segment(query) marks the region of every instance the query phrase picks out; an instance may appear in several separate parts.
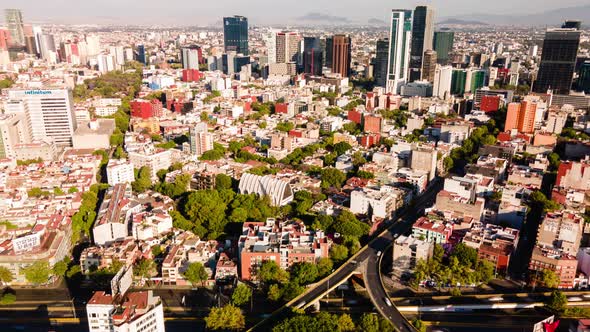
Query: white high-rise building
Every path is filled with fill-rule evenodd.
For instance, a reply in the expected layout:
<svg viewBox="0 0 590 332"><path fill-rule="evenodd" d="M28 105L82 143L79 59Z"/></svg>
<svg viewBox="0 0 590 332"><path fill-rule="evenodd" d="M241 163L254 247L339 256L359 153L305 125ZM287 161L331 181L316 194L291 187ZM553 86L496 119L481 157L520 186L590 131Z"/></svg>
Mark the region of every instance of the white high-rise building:
<svg viewBox="0 0 590 332"><path fill-rule="evenodd" d="M115 68L116 70L120 70L125 63L124 49L123 46L111 46L109 52L114 58L115 64Z"/></svg>
<svg viewBox="0 0 590 332"><path fill-rule="evenodd" d="M52 138L57 146L72 147L72 138L77 126L76 124L72 92L66 89L23 90L15 90L8 90L8 98L11 102L20 101L27 121L28 127L32 140L39 141L48 138Z"/></svg>
<svg viewBox="0 0 590 332"><path fill-rule="evenodd" d="M56 49L54 36L50 34L42 34L40 37L40 53L42 58L47 61L51 63L55 63L57 58L56 53Z"/></svg>
<svg viewBox="0 0 590 332"><path fill-rule="evenodd" d="M115 70L115 66L116 62L114 56L110 54L100 54L97 56L98 70L102 73L104 73Z"/></svg>
<svg viewBox="0 0 590 332"><path fill-rule="evenodd" d="M112 186L122 183L130 183L134 181L134 171L132 163L124 159L119 160L111 159L107 166L107 174L108 184Z"/></svg>
<svg viewBox="0 0 590 332"><path fill-rule="evenodd" d="M205 152L213 149L214 138L212 134L208 132L208 126L206 122L199 122L195 127L191 128L190 133L190 150L192 155L201 156Z"/></svg>
<svg viewBox="0 0 590 332"><path fill-rule="evenodd" d="M0 114L0 159L16 159L15 145L26 143L30 143L30 137L28 132L24 114L20 113L8 113L6 114Z"/></svg>
<svg viewBox="0 0 590 332"><path fill-rule="evenodd" d="M199 69L199 51L198 47L194 46L190 46L192 47L188 47L182 48L181 53L182 64L184 69Z"/></svg>
<svg viewBox="0 0 590 332"><path fill-rule="evenodd" d="M452 80L452 72L453 70L451 66L444 66L436 65L434 80L433 91L433 96L443 99L445 99L450 96Z"/></svg>
<svg viewBox="0 0 590 332"><path fill-rule="evenodd" d="M293 62L297 63L298 59L301 36L295 32L280 32L276 34L276 63L289 63Z"/></svg>
<svg viewBox="0 0 590 332"><path fill-rule="evenodd" d="M87 35L85 39L86 39L87 47L87 54L90 58L91 57L98 55L101 51L100 44L100 40L99 36L95 35Z"/></svg>
<svg viewBox="0 0 590 332"><path fill-rule="evenodd" d="M386 90L390 93L400 94L401 86L407 82L409 71L409 65L411 38L412 22L412 10L394 9L392 12L390 29L388 66Z"/></svg>
<svg viewBox="0 0 590 332"><path fill-rule="evenodd" d="M272 28L265 37L265 44L267 49L268 63L268 64L272 64L277 62L276 37L276 33L278 33L274 30Z"/></svg>

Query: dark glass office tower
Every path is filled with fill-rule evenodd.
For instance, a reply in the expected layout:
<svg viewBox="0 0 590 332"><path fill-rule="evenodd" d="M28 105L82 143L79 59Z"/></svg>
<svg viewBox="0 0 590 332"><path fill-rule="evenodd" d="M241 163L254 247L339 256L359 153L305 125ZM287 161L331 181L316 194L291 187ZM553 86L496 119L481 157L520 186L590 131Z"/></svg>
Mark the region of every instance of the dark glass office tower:
<svg viewBox="0 0 590 332"><path fill-rule="evenodd" d="M414 11L413 16L411 44L410 59L410 73L409 77L410 81L421 80L421 73L423 57L424 52L428 50L432 50L433 46L434 13L433 9L426 6L417 6Z"/></svg>
<svg viewBox="0 0 590 332"><path fill-rule="evenodd" d="M386 87L387 79L387 71L389 51L389 39L378 39L376 46L376 56L374 64L374 69L375 85L382 87Z"/></svg>
<svg viewBox="0 0 590 332"><path fill-rule="evenodd" d="M245 55L249 55L248 40L248 18L241 16L234 16L232 17L226 17L223 19L224 23L224 44L226 52L230 51L234 51Z"/></svg>
<svg viewBox="0 0 590 332"><path fill-rule="evenodd" d="M141 45L137 45L136 50L136 61L137 61L144 64L144 65L148 64L146 62L145 48L144 45L140 44Z"/></svg>
<svg viewBox="0 0 590 332"><path fill-rule="evenodd" d="M576 29L548 29L545 36L537 79L534 83L534 91L540 93L545 93L550 89L555 94L569 94L571 88L580 38L580 31Z"/></svg>
<svg viewBox="0 0 590 332"><path fill-rule="evenodd" d="M571 28L579 30L581 29L581 21L577 20L566 20L562 26L562 28L566 28L570 29Z"/></svg>
<svg viewBox="0 0 590 332"><path fill-rule="evenodd" d="M333 37L326 37L325 44L325 67L330 68L332 67L333 53Z"/></svg>
<svg viewBox="0 0 590 332"><path fill-rule="evenodd" d="M434 36L433 47L437 54L437 59L438 63L443 64L447 64L449 60L449 54L452 52L454 40L454 31L442 30L434 32Z"/></svg>
<svg viewBox="0 0 590 332"><path fill-rule="evenodd" d="M320 39L316 37L305 37L304 40L303 68L304 73L318 76L322 74L323 56L323 51L321 46Z"/></svg>
<svg viewBox="0 0 590 332"><path fill-rule="evenodd" d="M467 77L467 72L464 70L459 69L455 69L452 73L451 93L455 95L463 95L465 92L465 88Z"/></svg>
<svg viewBox="0 0 590 332"><path fill-rule="evenodd" d="M585 92L586 94L590 94L590 61L586 61L580 66L578 84L578 90L581 91Z"/></svg>

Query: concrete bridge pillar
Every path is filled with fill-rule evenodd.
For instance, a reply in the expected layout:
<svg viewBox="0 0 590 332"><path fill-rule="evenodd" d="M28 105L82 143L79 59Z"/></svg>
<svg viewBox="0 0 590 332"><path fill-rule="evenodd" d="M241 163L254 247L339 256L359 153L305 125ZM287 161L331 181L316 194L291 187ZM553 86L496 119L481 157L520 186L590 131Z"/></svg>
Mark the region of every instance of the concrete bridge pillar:
<svg viewBox="0 0 590 332"><path fill-rule="evenodd" d="M319 312L320 310L320 303L319 299L312 304L313 308L313 309L315 312Z"/></svg>

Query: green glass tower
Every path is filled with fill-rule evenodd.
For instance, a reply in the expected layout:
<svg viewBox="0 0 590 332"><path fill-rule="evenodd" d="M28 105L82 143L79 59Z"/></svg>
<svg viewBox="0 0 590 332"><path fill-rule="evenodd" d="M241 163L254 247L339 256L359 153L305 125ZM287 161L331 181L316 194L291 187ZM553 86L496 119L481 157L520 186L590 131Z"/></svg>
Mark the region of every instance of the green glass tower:
<svg viewBox="0 0 590 332"><path fill-rule="evenodd" d="M455 69L452 74L451 89L451 93L455 95L463 95L465 92L465 88L467 77L467 72L464 70L459 69Z"/></svg>
<svg viewBox="0 0 590 332"><path fill-rule="evenodd" d="M436 31L434 34L433 46L435 51L437 52L437 62L443 64L447 64L449 60L449 53L451 53L453 48L454 38L454 31L442 30L440 31Z"/></svg>

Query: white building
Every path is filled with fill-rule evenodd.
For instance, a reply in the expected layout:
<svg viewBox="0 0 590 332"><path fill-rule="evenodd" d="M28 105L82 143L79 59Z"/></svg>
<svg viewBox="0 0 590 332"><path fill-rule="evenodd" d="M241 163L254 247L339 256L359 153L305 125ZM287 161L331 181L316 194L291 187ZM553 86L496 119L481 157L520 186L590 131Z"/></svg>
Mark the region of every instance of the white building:
<svg viewBox="0 0 590 332"><path fill-rule="evenodd" d="M201 156L205 151L213 150L214 146L214 135L208 132L208 126L206 122L201 122L196 125L190 129L190 134L189 139L191 155Z"/></svg>
<svg viewBox="0 0 590 332"><path fill-rule="evenodd" d="M239 192L242 194L249 194L253 193L262 196L269 196L269 197L273 206L283 206L289 204L294 198L293 192L291 186L288 182L269 175L265 176L260 176L249 173L244 173L240 179L239 186Z"/></svg>
<svg viewBox="0 0 590 332"><path fill-rule="evenodd" d="M118 160L114 159L110 159L107 168L107 174L108 184L112 186L123 183L130 183L134 181L134 172L133 165L128 161L124 159Z"/></svg>
<svg viewBox="0 0 590 332"><path fill-rule="evenodd" d="M172 162L172 151L163 149L157 149L152 145L146 145L140 151L134 152L129 152L128 157L134 168L138 169L145 166L150 167L152 179L156 179L158 170L167 169L171 166Z"/></svg>
<svg viewBox="0 0 590 332"><path fill-rule="evenodd" d="M165 332L163 305L159 296L154 296L153 291L148 291L133 292L120 296L113 296L102 291L96 292L88 302L86 306L89 331L94 332Z"/></svg>
<svg viewBox="0 0 590 332"><path fill-rule="evenodd" d="M392 216L395 211L405 203L406 193L400 189L389 186L383 186L378 189L364 188L360 190L353 191L350 196L350 209L353 214L369 214L373 217L386 219Z"/></svg>
<svg viewBox="0 0 590 332"><path fill-rule="evenodd" d="M437 65L435 71L433 91L433 96L437 97L441 99L445 99L450 96L452 80L452 76L453 68L450 66L443 66Z"/></svg>
<svg viewBox="0 0 590 332"><path fill-rule="evenodd" d="M129 199L131 196L131 186L128 184L117 184L109 189L100 207L96 221L93 230L93 235L94 243L98 245L105 245L122 240L128 236L130 211L129 208Z"/></svg>
<svg viewBox="0 0 590 332"><path fill-rule="evenodd" d="M16 145L30 142L30 139L25 120L23 114L0 114L0 159L10 158L11 159L16 159L16 153L15 149Z"/></svg>
<svg viewBox="0 0 590 332"><path fill-rule="evenodd" d="M41 140L52 137L57 146L72 147L72 138L77 126L74 112L72 92L66 89L47 89L43 90L8 90L8 99L12 101L20 101L20 112L24 112L31 134L33 140Z"/></svg>
<svg viewBox="0 0 590 332"><path fill-rule="evenodd" d="M412 10L393 10L391 18L389 42L390 40L389 50L387 79L386 88L387 92L398 94L402 86L407 80L408 71L409 66L412 18Z"/></svg>
<svg viewBox="0 0 590 332"><path fill-rule="evenodd" d="M477 179L469 178L465 177L453 176L453 177L445 179L444 184L444 190L455 194L470 201L471 202L475 201L477 190Z"/></svg>

